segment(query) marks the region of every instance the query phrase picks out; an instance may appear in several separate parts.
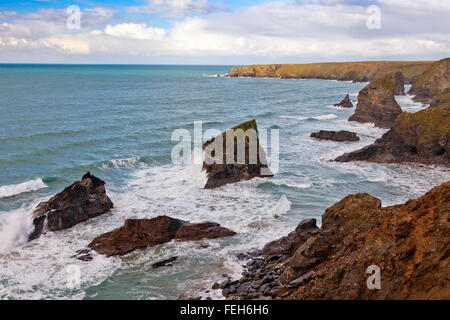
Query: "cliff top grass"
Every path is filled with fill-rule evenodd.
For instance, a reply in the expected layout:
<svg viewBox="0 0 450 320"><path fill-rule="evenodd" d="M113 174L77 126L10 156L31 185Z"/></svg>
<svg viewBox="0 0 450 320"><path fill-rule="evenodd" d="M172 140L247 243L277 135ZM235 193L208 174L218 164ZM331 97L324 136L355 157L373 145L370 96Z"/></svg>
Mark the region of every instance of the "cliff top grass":
<svg viewBox="0 0 450 320"><path fill-rule="evenodd" d="M364 89L366 88L375 89L382 87L383 87L391 91L394 91L395 87L394 85L394 81L393 74L388 74L384 76L376 79L370 82Z"/></svg>
<svg viewBox="0 0 450 320"><path fill-rule="evenodd" d="M257 120L254 119L250 120L235 126L230 129L235 131L241 129L245 132L250 129L253 129L257 135L257 132L258 134L256 121ZM214 137L203 144L203 148L204 148L213 142L214 142L217 137ZM223 137L223 141L225 145L226 139L226 135L227 131L225 131L221 133L221 136Z"/></svg>
<svg viewBox="0 0 450 320"><path fill-rule="evenodd" d="M281 64L255 65L233 68L228 72L230 76L272 77L281 78L309 78L326 79L343 80L366 81L381 77L384 75L401 71L407 80L419 75L425 71L433 62L431 61L363 61L361 62L332 62L320 63L298 64Z"/></svg>

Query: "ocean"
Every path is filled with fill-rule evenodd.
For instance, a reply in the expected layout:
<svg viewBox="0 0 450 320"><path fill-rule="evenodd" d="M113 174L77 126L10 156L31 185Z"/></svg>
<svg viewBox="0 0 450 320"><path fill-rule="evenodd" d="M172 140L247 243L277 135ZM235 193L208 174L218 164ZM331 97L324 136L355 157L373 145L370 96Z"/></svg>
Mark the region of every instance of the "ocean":
<svg viewBox="0 0 450 320"><path fill-rule="evenodd" d="M367 192L381 199L384 206L405 202L450 179L450 171L444 168L407 164L335 163L333 158L372 143L387 131L368 124L359 124L346 121L355 110L332 107L348 93L356 105L357 92L367 84L321 80L293 80L216 77L227 73L231 66L0 65L0 299L173 299L197 296L221 298L220 290L210 290L212 283L223 281L224 274L238 278L244 262L237 259L236 254L260 248L266 243L291 232L302 219L317 218L319 226L324 210L350 193ZM185 128L194 134L194 121L202 121L204 131L213 128L221 131L251 119L256 119L259 129L279 129L279 170L274 178L260 178L211 190L203 189L207 177L198 164L180 165L171 163L171 151L177 143L171 140L172 131ZM239 233L235 237L196 242L170 243L137 251L122 257L95 256L93 261L85 262L72 258L76 251L85 248L96 236L121 226L127 218L151 218L164 215L194 222L214 221ZM106 181L106 189L115 206L110 212L66 230L48 233L27 244L27 236L32 229L31 211L41 201L45 200L80 178L88 171ZM347 130L357 132L362 140L350 143L319 141L308 136L318 130ZM396 99L405 111L415 112L427 106L413 102L408 95ZM151 264L178 255L181 262L171 267L152 269ZM69 269L75 265L81 273L79 286L68 286Z"/></svg>

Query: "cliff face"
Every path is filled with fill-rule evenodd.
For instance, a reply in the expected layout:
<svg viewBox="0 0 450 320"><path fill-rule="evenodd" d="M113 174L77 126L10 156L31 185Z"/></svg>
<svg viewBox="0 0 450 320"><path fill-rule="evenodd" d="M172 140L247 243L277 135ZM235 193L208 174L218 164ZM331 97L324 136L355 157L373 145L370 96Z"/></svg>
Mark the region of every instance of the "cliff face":
<svg viewBox="0 0 450 320"><path fill-rule="evenodd" d="M393 75L390 74L373 81L359 92L357 106L354 114L349 119L349 121L354 121L364 123L374 123L376 127L387 128L391 128L398 115L402 113L402 110L396 101L394 95L396 86Z"/></svg>
<svg viewBox="0 0 450 320"><path fill-rule="evenodd" d="M360 150L345 154L335 160L340 162L359 161L382 162L414 162L428 164L437 164L450 166L450 104L444 104L439 106L422 110L414 114L405 112L398 116L392 129L385 134L372 145L366 147Z"/></svg>
<svg viewBox="0 0 450 320"><path fill-rule="evenodd" d="M324 79L348 81L363 82L369 81L399 71L403 74L406 83L411 83L433 63L428 61L406 62L372 61L374 62L354 62L332 63L293 64L284 64L256 65L233 68L228 72L231 77L265 77L303 79Z"/></svg>
<svg viewBox="0 0 450 320"><path fill-rule="evenodd" d="M418 102L429 103L433 97L450 93L450 58L447 58L434 63L423 73L419 76L412 86L409 94L416 96L412 99Z"/></svg>
<svg viewBox="0 0 450 320"><path fill-rule="evenodd" d="M289 266L282 275L280 282L291 283L278 291L278 298L291 299L450 299L449 253L450 249L450 182L446 182L418 199L409 201L401 205L381 208L381 201L367 194L359 194L348 196L327 210L323 216L323 224L318 234L310 238L297 249L289 261ZM369 289L366 284L369 276L366 269L370 266L377 266L381 271L380 290Z"/></svg>

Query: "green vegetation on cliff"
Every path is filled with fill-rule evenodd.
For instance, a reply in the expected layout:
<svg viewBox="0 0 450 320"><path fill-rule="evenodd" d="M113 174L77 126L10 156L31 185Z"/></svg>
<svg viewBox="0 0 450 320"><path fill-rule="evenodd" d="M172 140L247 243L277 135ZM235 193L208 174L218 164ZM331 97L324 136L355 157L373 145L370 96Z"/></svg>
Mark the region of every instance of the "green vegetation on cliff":
<svg viewBox="0 0 450 320"><path fill-rule="evenodd" d="M369 81L382 76L399 71L403 73L406 83L410 83L427 69L434 62L426 61L371 61L369 62L350 62L298 64L285 64L255 65L232 68L229 72L230 77L262 77L285 78L324 79L350 81Z"/></svg>

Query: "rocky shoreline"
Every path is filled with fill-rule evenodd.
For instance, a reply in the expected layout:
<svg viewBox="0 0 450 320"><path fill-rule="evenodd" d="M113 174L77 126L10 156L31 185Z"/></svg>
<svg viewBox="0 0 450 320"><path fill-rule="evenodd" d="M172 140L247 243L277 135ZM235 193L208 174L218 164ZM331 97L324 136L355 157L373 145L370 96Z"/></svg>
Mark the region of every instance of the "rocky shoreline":
<svg viewBox="0 0 450 320"><path fill-rule="evenodd" d="M294 231L279 239L269 242L260 250L239 254L238 259L246 262L241 279L232 279L226 275L224 282L214 284L210 290L221 290L222 295L228 299L450 299L448 274L450 245L450 182L446 182L417 199L396 206L382 207L380 200L366 193L349 195L326 210L322 217L322 227L317 227L315 219L301 221ZM344 67L345 77L334 72L329 78L371 80L359 93L356 111L348 120L373 124L390 130L373 144L362 149L339 156L337 162L362 161L389 163L402 163L409 162L450 166L450 85L449 76L450 58L435 63L365 64L349 64L362 68L362 73L353 73L348 64L330 64L333 72ZM235 236L235 232L214 222L193 223L165 216L159 216L149 219L126 219L123 226L98 236L85 248L80 248L73 257L88 262L93 259L93 252L107 256L121 256L136 250L175 241L194 241ZM203 144L205 152L203 167L207 175L206 189L217 188L226 184L257 178L274 176L269 169L265 152L259 144L256 121L251 119L230 129L239 134L228 137L229 129ZM48 200L39 204L33 212L33 230L29 237L30 242L45 233L66 229L92 218L105 214L113 208L113 203L107 195L104 181L87 172L82 178ZM404 82L414 82L411 90L419 100L431 102L432 106L416 113L403 112L395 99L395 95L404 95ZM356 133L345 131L321 131L310 134L314 138L339 142L360 140ZM383 271L384 287L372 292L366 285L366 268L374 264ZM183 257L175 256L152 264L153 269L167 267L183 261ZM284 65L273 65L262 69L278 75ZM336 106L353 108L348 95ZM239 158L237 141L243 142L244 158ZM227 152L227 139L233 139L233 152ZM249 156L252 145L258 152L255 160ZM239 72L232 69L229 76L238 76Z"/></svg>
<svg viewBox="0 0 450 320"><path fill-rule="evenodd" d="M295 241L291 235L265 245L276 251L291 246L296 249L292 255L282 253L269 255L262 252L247 263L240 279L225 281L218 286L226 298L232 300L239 299L450 299L449 280L448 276L450 241L448 237L450 230L449 218L450 210L450 181L433 189L419 199L407 201L405 204L382 208L380 200L367 194L357 194L348 196L328 209L323 216L323 226L319 229L313 227L309 233L303 232L303 241ZM373 265L380 267L382 274L382 284L380 289L372 290L366 286L367 273L366 269ZM315 221L308 220L301 223L297 229L303 224L315 226Z"/></svg>

